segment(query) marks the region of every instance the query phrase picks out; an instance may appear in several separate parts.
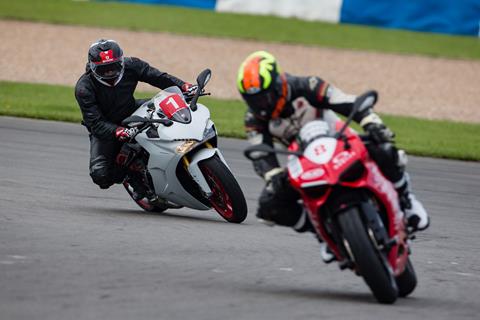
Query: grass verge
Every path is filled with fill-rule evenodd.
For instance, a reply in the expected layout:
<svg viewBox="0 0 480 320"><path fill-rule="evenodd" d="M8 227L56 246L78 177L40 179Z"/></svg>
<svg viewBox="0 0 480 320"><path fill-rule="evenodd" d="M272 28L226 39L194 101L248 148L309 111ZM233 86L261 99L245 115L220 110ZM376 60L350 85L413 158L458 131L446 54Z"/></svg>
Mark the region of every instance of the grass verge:
<svg viewBox="0 0 480 320"><path fill-rule="evenodd" d="M383 115L384 122L397 134L397 145L412 154L426 156L476 161L480 161L480 134L480 124L470 124L446 121L436 121L397 116ZM0 115L24 117L75 122L80 122L81 114L74 97L73 87L39 84L20 83L0 81ZM222 100L211 98L202 98L202 103L206 104L209 108L220 135L228 137L245 138L243 127L243 118L246 107L241 101L231 100ZM151 93L139 93L138 98L151 96Z"/></svg>
<svg viewBox="0 0 480 320"><path fill-rule="evenodd" d="M211 11L173 7L99 1L44 0L24 0L18 1L0 0L0 18L46 22L51 23L120 28L135 30L158 31L185 34L234 38L323 46L337 48L426 55L439 57L480 59L480 41L474 37L452 36L437 34L384 29L352 25L311 22L295 19L288 19L270 16L257 16L240 14L218 13Z"/></svg>

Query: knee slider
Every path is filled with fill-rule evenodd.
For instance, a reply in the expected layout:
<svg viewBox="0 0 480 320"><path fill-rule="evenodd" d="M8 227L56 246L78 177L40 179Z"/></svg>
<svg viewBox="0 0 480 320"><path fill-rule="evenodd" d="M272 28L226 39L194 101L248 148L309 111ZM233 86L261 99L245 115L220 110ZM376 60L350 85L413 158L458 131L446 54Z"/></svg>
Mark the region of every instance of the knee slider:
<svg viewBox="0 0 480 320"><path fill-rule="evenodd" d="M109 188L113 183L112 179L111 178L106 172L98 170L96 172L95 170L90 173L92 180L95 184L99 185L100 188L105 189Z"/></svg>
<svg viewBox="0 0 480 320"><path fill-rule="evenodd" d="M286 205L285 204L279 205L260 203L257 213L257 217L265 220L272 221L279 225L292 227L296 225L300 218L302 214L302 207L297 203L293 203Z"/></svg>
<svg viewBox="0 0 480 320"><path fill-rule="evenodd" d="M94 183L100 186L100 188L105 189L109 187L113 184L112 178L110 174L109 169L102 160L104 159L95 159L101 161L93 161L91 166L90 169L90 175Z"/></svg>

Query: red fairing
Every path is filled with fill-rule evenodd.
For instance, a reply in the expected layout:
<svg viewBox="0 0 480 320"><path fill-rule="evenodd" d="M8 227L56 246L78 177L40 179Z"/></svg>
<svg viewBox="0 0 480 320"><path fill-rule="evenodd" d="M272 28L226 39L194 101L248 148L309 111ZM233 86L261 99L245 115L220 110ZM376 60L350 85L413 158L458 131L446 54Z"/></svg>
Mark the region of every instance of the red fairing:
<svg viewBox="0 0 480 320"><path fill-rule="evenodd" d="M171 94L163 99L163 100L159 102L159 106L165 115L170 119L171 119L174 114L178 111L182 109L187 108L187 105L184 99L178 94Z"/></svg>
<svg viewBox="0 0 480 320"><path fill-rule="evenodd" d="M407 242L406 244L407 235L405 231L405 226L404 215L399 206L398 195L391 182L385 178L376 164L370 160L365 163L367 170L366 185L376 196L385 207L388 217L390 223L388 233L391 238L396 238L397 242L397 245L393 246L389 253L389 261L395 275L400 275L403 271L408 257Z"/></svg>
<svg viewBox="0 0 480 320"><path fill-rule="evenodd" d="M316 230L328 244L339 260L341 259L341 253L326 231L322 220L318 213L329 197L333 186L338 185L353 189L368 189L385 208L389 219L389 238L397 238L397 244L391 250L389 254L389 262L396 276L403 272L408 254L404 221L404 216L398 204L398 196L391 182L385 178L377 166L369 157L368 152L363 142L353 129L347 128L345 132L350 148L345 149L345 141L329 138L324 138L316 140L307 146L302 157L289 156L288 163L288 172L291 185L300 192L305 206ZM353 181L341 181L340 176L359 161L365 168L362 175ZM289 147L289 151L298 151L299 146L295 140ZM337 126L337 132L344 122L338 121Z"/></svg>

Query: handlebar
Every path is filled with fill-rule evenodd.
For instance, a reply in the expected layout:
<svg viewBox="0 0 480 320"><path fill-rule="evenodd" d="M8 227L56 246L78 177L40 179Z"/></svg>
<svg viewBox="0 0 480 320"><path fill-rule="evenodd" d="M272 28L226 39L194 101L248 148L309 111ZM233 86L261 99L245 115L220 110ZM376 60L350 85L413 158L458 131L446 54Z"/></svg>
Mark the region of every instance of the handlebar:
<svg viewBox="0 0 480 320"><path fill-rule="evenodd" d="M137 126L135 125L131 125L137 123L140 125L157 123L161 124L165 126L171 126L173 123L173 121L168 119L151 119L138 116L135 115L133 116L128 117L122 121L122 125L126 125Z"/></svg>
<svg viewBox="0 0 480 320"><path fill-rule="evenodd" d="M186 102L189 103L191 102L194 97L195 96L191 96L189 95L183 94ZM203 92L199 94L199 97L202 96L212 95L211 94L210 92Z"/></svg>

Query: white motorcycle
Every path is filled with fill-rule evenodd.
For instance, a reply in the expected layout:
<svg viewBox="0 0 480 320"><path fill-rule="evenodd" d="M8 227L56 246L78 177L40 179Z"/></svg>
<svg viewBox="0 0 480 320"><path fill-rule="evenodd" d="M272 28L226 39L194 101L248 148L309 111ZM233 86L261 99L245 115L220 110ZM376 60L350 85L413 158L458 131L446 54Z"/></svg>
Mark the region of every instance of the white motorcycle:
<svg viewBox="0 0 480 320"><path fill-rule="evenodd" d="M143 104L129 117L121 123L126 126L139 128L138 134L129 143L131 149L135 151L127 161L140 157L145 161L147 170L145 176L152 190L158 197L158 201L150 202L145 199L135 200L133 189L130 185L128 176L124 181L124 185L127 191L137 204L146 211L162 212L170 208L177 208L186 207L201 210L208 210L213 207L226 221L234 223L241 223L247 217L247 205L242 191L220 151L217 147L217 132L207 107L197 102L199 97L206 94L203 90L211 76L211 71L207 68L197 78L198 89L193 97L185 97L178 87L170 87L162 91Z"/></svg>

